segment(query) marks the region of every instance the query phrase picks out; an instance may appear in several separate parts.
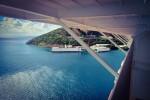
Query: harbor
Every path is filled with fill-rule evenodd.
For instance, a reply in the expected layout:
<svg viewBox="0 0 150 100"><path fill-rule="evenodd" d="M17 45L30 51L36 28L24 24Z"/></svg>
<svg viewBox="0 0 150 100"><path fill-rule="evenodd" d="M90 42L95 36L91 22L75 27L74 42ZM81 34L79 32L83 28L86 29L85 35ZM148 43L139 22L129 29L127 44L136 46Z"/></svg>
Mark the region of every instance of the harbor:
<svg viewBox="0 0 150 100"><path fill-rule="evenodd" d="M77 46L73 47L72 45L66 45L63 47L52 47L52 48L51 52L55 53L59 53L58 52L60 53L67 52L83 52L86 50L81 46ZM100 52L106 52L110 51L110 48L106 47L111 44L98 44L94 45L90 46L90 47L93 51L97 53Z"/></svg>
<svg viewBox="0 0 150 100"><path fill-rule="evenodd" d="M25 43L19 42L11 42L1 42L0 47L1 45L1 53L0 62L1 66L0 75L1 75L0 82L0 100L9 100L10 98L16 100L22 100L22 96L24 100L29 100L30 97L33 100L47 100L47 98L54 100L79 100L83 97L83 100L87 100L91 98L90 100L96 100L94 99L103 100L107 100L110 92L114 84L114 78L103 67L103 66L98 63L90 54L86 53L87 54L81 53L55 53L49 52L51 48L44 48L36 46L28 45L23 44ZM100 55L117 71L120 67L121 62L124 58L124 54L119 50L113 50L110 52L101 52L96 54Z"/></svg>

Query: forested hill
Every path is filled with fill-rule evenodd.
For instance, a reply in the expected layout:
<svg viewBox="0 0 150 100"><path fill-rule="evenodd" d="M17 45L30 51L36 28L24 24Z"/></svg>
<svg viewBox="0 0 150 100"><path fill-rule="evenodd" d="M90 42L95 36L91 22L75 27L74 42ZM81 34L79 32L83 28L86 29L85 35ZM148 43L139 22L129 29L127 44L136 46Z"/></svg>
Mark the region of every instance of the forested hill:
<svg viewBox="0 0 150 100"><path fill-rule="evenodd" d="M75 46L79 46L80 44L75 40L62 28L59 28L57 29L47 33L34 38L28 41L27 44L31 44L34 45L47 47L58 46L62 47L66 44L67 45L69 44ZM109 44L107 43L111 44L110 43L107 39L101 38L102 35L99 32L95 31L86 31L86 32L79 29L72 29L80 38L88 44L90 45L99 44L97 43L101 44L99 43L104 44Z"/></svg>

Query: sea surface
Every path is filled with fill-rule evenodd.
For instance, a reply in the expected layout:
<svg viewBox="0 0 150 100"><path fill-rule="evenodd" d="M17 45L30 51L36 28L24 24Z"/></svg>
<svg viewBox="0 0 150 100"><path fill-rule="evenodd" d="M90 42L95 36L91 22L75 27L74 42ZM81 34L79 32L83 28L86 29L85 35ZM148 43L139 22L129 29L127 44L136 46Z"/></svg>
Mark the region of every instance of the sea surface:
<svg viewBox="0 0 150 100"><path fill-rule="evenodd" d="M8 40L2 39L4 40L0 40L0 100L107 100L110 92L114 85L114 77L100 64L88 53L51 53L49 48L43 48L25 44L25 41L17 40L12 40L6 39ZM117 50L114 51L98 53L103 59L117 71L119 68L121 63L125 56L121 51Z"/></svg>

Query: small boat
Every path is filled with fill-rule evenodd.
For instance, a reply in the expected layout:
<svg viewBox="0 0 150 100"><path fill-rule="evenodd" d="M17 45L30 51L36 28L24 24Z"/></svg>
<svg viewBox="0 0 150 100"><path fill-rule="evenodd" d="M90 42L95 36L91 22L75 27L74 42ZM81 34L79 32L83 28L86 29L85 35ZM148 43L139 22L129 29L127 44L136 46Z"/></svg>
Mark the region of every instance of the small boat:
<svg viewBox="0 0 150 100"><path fill-rule="evenodd" d="M105 52L110 51L110 48L106 47L100 47L98 46L94 45L89 47L96 52Z"/></svg>

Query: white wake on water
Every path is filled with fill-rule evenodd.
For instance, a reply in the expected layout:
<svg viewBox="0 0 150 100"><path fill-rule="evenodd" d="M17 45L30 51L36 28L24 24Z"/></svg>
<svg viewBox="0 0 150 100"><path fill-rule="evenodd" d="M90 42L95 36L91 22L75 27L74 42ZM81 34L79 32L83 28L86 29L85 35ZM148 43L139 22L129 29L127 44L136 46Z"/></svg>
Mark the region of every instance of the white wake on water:
<svg viewBox="0 0 150 100"><path fill-rule="evenodd" d="M70 90L71 89L75 87L75 84L76 80L74 76L65 74L64 72L60 70L58 71L53 69L46 66L43 66L38 69L34 70L27 71L15 73L16 74L4 76L0 77L0 100L38 100L42 98L43 100L54 99L59 99L61 94L63 94L62 92L64 91L65 87L70 87L66 89L65 92L71 93ZM70 95L69 93L68 95Z"/></svg>

